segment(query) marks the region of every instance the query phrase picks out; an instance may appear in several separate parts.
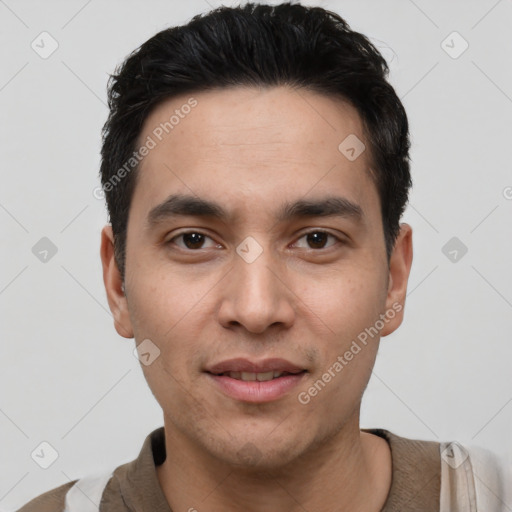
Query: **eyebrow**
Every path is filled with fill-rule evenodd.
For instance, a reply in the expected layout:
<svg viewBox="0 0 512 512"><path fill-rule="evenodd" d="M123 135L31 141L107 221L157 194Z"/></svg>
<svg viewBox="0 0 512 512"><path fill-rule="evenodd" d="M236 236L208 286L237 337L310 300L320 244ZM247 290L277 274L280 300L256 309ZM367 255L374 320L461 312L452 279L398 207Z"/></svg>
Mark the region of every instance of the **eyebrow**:
<svg viewBox="0 0 512 512"><path fill-rule="evenodd" d="M190 195L174 194L169 196L166 200L149 211L146 224L151 228L166 220L175 216L191 216L216 219L227 222L232 217L219 203ZM278 222L300 218L334 216L353 219L358 222L362 222L364 216L362 208L357 204L344 197L336 196L328 196L320 199L310 200L301 199L291 203L287 202L282 206L277 215Z"/></svg>

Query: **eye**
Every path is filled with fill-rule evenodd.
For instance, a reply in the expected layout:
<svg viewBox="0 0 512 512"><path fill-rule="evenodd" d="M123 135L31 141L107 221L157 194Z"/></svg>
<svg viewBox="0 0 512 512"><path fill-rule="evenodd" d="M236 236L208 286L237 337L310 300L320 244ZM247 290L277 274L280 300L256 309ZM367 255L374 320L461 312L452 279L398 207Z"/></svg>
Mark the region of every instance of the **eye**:
<svg viewBox="0 0 512 512"><path fill-rule="evenodd" d="M220 245L214 242L212 238L202 233L195 231L189 231L187 232L183 232L175 236L168 241L167 244L174 244L182 249L187 250L191 250L204 249L210 247L220 247ZM204 245L206 240L208 240L211 242L209 246ZM176 242L177 240L181 241L181 244Z"/></svg>
<svg viewBox="0 0 512 512"><path fill-rule="evenodd" d="M340 239L332 234L326 231L319 230L315 230L304 234L299 240L306 239L306 243L309 244L309 247L299 246L297 241L294 245L302 248L311 249L324 249L336 244L336 242L340 242ZM329 245L326 245L329 237L335 241Z"/></svg>

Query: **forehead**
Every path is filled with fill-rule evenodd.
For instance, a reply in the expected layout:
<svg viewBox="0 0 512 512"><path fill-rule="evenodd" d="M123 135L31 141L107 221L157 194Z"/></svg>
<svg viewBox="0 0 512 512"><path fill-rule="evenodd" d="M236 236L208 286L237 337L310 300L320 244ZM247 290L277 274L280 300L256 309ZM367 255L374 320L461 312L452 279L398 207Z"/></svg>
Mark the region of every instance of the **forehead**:
<svg viewBox="0 0 512 512"><path fill-rule="evenodd" d="M302 197L337 192L366 210L374 207L378 198L375 186L369 172L370 159L369 148L365 148L362 122L355 108L343 101L301 89L285 87L253 88L235 87L173 97L159 104L146 119L139 137L139 147L145 144L152 147L140 163L132 206L141 215L147 215L150 209L173 193L184 193L222 201L248 213L248 209L272 210L272 205L279 209L285 198L289 201Z"/></svg>

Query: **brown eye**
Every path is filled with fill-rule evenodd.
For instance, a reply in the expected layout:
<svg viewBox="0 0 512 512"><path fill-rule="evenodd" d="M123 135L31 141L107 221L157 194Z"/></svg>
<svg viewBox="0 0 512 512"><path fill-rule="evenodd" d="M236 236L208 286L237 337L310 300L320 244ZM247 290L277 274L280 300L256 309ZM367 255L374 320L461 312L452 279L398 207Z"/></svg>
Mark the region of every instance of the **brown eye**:
<svg viewBox="0 0 512 512"><path fill-rule="evenodd" d="M315 233L310 233L306 235L307 240L308 244L314 248L322 248L324 247L326 243L328 238L328 234L324 232L313 232Z"/></svg>
<svg viewBox="0 0 512 512"><path fill-rule="evenodd" d="M324 249L336 244L339 239L329 232L317 230L306 233L298 240L306 239L307 249ZM329 238L333 239L333 243L327 245ZM297 245L297 242L296 245L304 249L304 246Z"/></svg>
<svg viewBox="0 0 512 512"><path fill-rule="evenodd" d="M201 248L201 247L204 242L204 238L205 238L202 234L198 233L189 233L182 235L184 244L190 249L196 249Z"/></svg>
<svg viewBox="0 0 512 512"><path fill-rule="evenodd" d="M204 234L199 232L191 231L182 233L172 238L168 243L174 243L179 247L186 250L188 249L191 250L203 249L208 247L215 247L218 245L211 238ZM209 246L204 245L207 240L211 241ZM182 243L178 243L179 240Z"/></svg>

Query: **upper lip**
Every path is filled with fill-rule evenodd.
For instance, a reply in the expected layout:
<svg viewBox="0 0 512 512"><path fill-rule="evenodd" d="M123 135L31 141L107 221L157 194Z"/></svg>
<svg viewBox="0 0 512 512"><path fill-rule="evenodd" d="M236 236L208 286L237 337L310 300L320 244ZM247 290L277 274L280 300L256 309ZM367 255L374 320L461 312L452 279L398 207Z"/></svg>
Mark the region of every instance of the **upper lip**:
<svg viewBox="0 0 512 512"><path fill-rule="evenodd" d="M278 371L290 373L298 373L306 370L284 359L277 358L267 359L259 361L253 361L243 358L234 358L228 360L222 361L206 368L207 373L219 374L229 372L239 372L262 373L273 371Z"/></svg>

